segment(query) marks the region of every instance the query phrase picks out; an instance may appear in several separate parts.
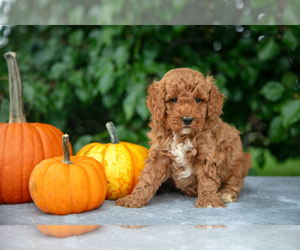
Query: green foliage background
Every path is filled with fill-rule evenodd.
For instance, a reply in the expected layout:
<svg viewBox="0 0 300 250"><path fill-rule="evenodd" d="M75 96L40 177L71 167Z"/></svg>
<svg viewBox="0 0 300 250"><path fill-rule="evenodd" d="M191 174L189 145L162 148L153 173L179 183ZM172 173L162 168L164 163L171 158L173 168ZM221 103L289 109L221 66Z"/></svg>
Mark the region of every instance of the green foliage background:
<svg viewBox="0 0 300 250"><path fill-rule="evenodd" d="M52 124L70 135L75 152L91 141L109 142L109 138L105 128L105 122L112 121L116 124L120 140L133 142L148 147L148 140L146 134L149 130L148 125L150 115L145 103L148 85L154 80L160 79L166 71L178 67L189 67L214 76L221 91L227 96L222 115L223 120L237 127L242 133L242 140L246 150L252 151L254 168L250 174L264 174L264 169L279 169L268 174L279 174L300 175L300 162L299 158L300 146L300 100L299 96L300 40L300 26L184 26L25 26L3 27L1 33L10 39L8 43L0 49L1 55L10 50L17 53L22 77L27 122L39 122ZM0 122L7 122L8 116L9 101L7 67L2 57L0 72Z"/></svg>
<svg viewBox="0 0 300 250"><path fill-rule="evenodd" d="M55 25L60 24L100 24L104 25L119 24L129 24L133 25L148 24L221 24L271 24L275 25L286 24L300 24L300 2L293 0L251 0L247 1L231 0L162 0L154 0L150 1L146 0L92 0L86 1L76 0L68 1L46 0L26 0L18 1L8 0L4 2L11 7L4 7L4 3L0 8L7 17L9 24L51 24ZM6 11L9 9L13 11Z"/></svg>

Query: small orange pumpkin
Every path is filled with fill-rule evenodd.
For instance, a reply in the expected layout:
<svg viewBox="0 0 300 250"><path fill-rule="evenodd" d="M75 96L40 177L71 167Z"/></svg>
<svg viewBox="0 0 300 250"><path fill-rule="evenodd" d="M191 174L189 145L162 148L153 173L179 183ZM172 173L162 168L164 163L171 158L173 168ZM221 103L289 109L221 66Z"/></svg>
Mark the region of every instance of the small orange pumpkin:
<svg viewBox="0 0 300 250"><path fill-rule="evenodd" d="M101 226L99 225L36 225L37 228L43 233L48 236L51 236L61 238L72 236L75 236L83 234L88 233L99 228Z"/></svg>
<svg viewBox="0 0 300 250"><path fill-rule="evenodd" d="M10 108L9 123L0 123L0 204L5 203L15 204L18 203L31 202L32 200L29 193L28 182L32 171L36 164L45 159L57 156L62 155L63 151L61 143L61 137L64 133L55 127L48 124L34 123L27 123L25 117L23 99L22 85L20 73L16 56L14 52L5 53L5 58L7 62L9 75Z"/></svg>
<svg viewBox="0 0 300 250"><path fill-rule="evenodd" d="M63 146L64 150L63 157L57 157L44 160L37 165L32 172L29 182L30 195L36 206L46 213L50 213L58 215L64 215L74 213L79 213L98 208L103 202L107 193L107 180L103 166L97 161L91 157L86 156L82 157L74 156L70 157L69 150L69 135L63 135Z"/></svg>
<svg viewBox="0 0 300 250"><path fill-rule="evenodd" d="M108 190L106 199L114 200L125 196L131 194L138 181L138 177L145 164L144 162L148 155L148 149L144 147L128 142L119 142L114 123L110 122L106 124L112 142L107 144L95 143L91 143L85 146L78 151L77 156L91 156L100 162L105 168L106 175L108 180Z"/></svg>

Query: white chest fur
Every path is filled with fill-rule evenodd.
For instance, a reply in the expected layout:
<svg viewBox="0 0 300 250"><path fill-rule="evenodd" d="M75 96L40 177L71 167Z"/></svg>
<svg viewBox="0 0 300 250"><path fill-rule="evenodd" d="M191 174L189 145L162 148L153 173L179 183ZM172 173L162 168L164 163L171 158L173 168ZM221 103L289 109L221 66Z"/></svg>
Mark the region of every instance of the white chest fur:
<svg viewBox="0 0 300 250"><path fill-rule="evenodd" d="M175 162L176 160L177 166L178 167L183 167L184 169L178 176L178 180L189 177L192 173L192 167L187 165L186 153L190 150L194 148L189 138L183 144L182 142L180 143L177 142L177 136L176 134L173 138L173 140L170 148L170 152L174 157Z"/></svg>

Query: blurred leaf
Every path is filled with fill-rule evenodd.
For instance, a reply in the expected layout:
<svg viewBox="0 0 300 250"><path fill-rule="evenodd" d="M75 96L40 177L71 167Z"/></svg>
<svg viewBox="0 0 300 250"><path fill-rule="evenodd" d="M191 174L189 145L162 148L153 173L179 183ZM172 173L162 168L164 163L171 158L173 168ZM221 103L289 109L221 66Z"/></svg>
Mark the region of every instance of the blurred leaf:
<svg viewBox="0 0 300 250"><path fill-rule="evenodd" d="M97 43L97 42L101 42L101 30L97 28L93 29L89 34L88 37L93 40Z"/></svg>
<svg viewBox="0 0 300 250"><path fill-rule="evenodd" d="M257 171L256 172L257 175L270 176L292 176L300 175L300 159L298 158L293 159L291 158L286 160L282 162L279 162L276 158L270 151L269 149L256 148L252 148L251 147L250 152L253 158L253 164L252 168ZM265 159L263 167L260 167L263 165L260 165L254 160L258 157L256 156L260 154L263 150L264 157Z"/></svg>
<svg viewBox="0 0 300 250"><path fill-rule="evenodd" d="M84 36L84 31L80 29L72 33L71 34L69 37L69 39L68 39L71 44L71 45L78 46L82 43Z"/></svg>
<svg viewBox="0 0 300 250"><path fill-rule="evenodd" d="M84 9L83 6L79 5L75 6L74 7L70 12L68 18L69 22L73 24L82 24L83 22L84 13Z"/></svg>
<svg viewBox="0 0 300 250"><path fill-rule="evenodd" d="M124 65L128 62L129 56L129 49L124 43L123 45L119 45L114 52L114 54L113 56L117 66L118 66L118 68L124 67Z"/></svg>
<svg viewBox="0 0 300 250"><path fill-rule="evenodd" d="M261 107L260 108L261 113L259 114L261 117L261 119L267 119L267 120L271 119L274 115L273 105L269 103L268 103L264 105L259 106Z"/></svg>
<svg viewBox="0 0 300 250"><path fill-rule="evenodd" d="M93 142L93 136L89 135L82 135L84 136L80 136L73 145L73 154L75 155L81 148L90 143Z"/></svg>
<svg viewBox="0 0 300 250"><path fill-rule="evenodd" d="M182 9L180 8L184 7L185 3L186 5L186 0L174 0L173 3L174 1L174 6L178 9Z"/></svg>
<svg viewBox="0 0 300 250"><path fill-rule="evenodd" d="M282 39L284 43L293 49L293 50L298 46L299 42L295 35L293 33L291 29L288 29L284 34Z"/></svg>
<svg viewBox="0 0 300 250"><path fill-rule="evenodd" d="M63 75L66 71L68 69L69 65L63 62L58 62L54 64L53 64L50 70L49 74L51 79L56 79L54 80L62 79Z"/></svg>
<svg viewBox="0 0 300 250"><path fill-rule="evenodd" d="M290 69L290 65L291 63L290 58L286 57L281 57L278 62L278 70L285 72L286 71Z"/></svg>
<svg viewBox="0 0 300 250"><path fill-rule="evenodd" d="M143 119L141 120L146 120L150 117L150 113L146 105L146 96L142 95L140 95L140 97L138 99L136 107L136 111L138 115Z"/></svg>
<svg viewBox="0 0 300 250"><path fill-rule="evenodd" d="M264 152L262 149L257 155L255 159L257 163L259 168L263 168L265 164L265 157Z"/></svg>
<svg viewBox="0 0 300 250"><path fill-rule="evenodd" d="M259 48L258 55L259 59L263 60L267 60L272 58L278 53L279 47L278 49L278 45L275 41L274 38L270 38L268 42L262 44Z"/></svg>
<svg viewBox="0 0 300 250"><path fill-rule="evenodd" d="M116 127L118 134L119 140L121 141L125 141L134 143L138 143L137 142L139 139L138 135L133 131L129 129L123 125L117 125Z"/></svg>
<svg viewBox="0 0 300 250"><path fill-rule="evenodd" d="M275 4L277 3L269 0L250 0L250 5L254 8L256 8L264 6L271 4Z"/></svg>
<svg viewBox="0 0 300 250"><path fill-rule="evenodd" d="M243 96L243 92L241 90L237 89L234 91L232 91L234 92L230 94L233 95L229 97L235 102L240 102L240 100L241 100Z"/></svg>
<svg viewBox="0 0 300 250"><path fill-rule="evenodd" d="M8 122L9 118L9 114L10 104L8 99L4 98L4 100L3 98L0 104L0 120L1 124L3 122Z"/></svg>
<svg viewBox="0 0 300 250"><path fill-rule="evenodd" d="M98 87L101 94L105 94L109 92L108 91L112 88L114 84L114 80L115 80L113 76L110 72L106 72L106 74L105 72L99 80L99 84Z"/></svg>
<svg viewBox="0 0 300 250"><path fill-rule="evenodd" d="M289 71L287 72L285 72L282 77L282 83L289 88L292 89L295 87L296 81L298 77L293 72Z"/></svg>
<svg viewBox="0 0 300 250"><path fill-rule="evenodd" d="M258 74L259 72L254 68L250 66L249 66L245 68L246 69L241 72L241 75L243 79L248 81L251 84L249 85L253 85L257 79Z"/></svg>
<svg viewBox="0 0 300 250"><path fill-rule="evenodd" d="M123 105L123 109L125 113L126 119L129 120L133 117L137 105L137 101L139 96L143 91L144 90L144 86L142 84L138 84L138 85L129 89L127 95L124 100Z"/></svg>
<svg viewBox="0 0 300 250"><path fill-rule="evenodd" d="M153 48L149 49L145 48L143 51L142 60L145 66L147 67L151 67L151 65L152 65L154 61L157 56L158 52L157 50L153 50Z"/></svg>
<svg viewBox="0 0 300 250"><path fill-rule="evenodd" d="M66 129L68 114L67 110L64 109L60 111L53 112L49 115L48 116L49 123L54 126L58 128L62 131L65 131Z"/></svg>
<svg viewBox="0 0 300 250"><path fill-rule="evenodd" d="M110 26L109 25L107 29L103 29L101 33L101 39L104 44L108 46L111 44L114 33L113 27Z"/></svg>
<svg viewBox="0 0 300 250"><path fill-rule="evenodd" d="M273 118L271 122L269 132L270 140L273 142L277 143L282 141L286 139L288 135L285 127L283 126L283 122L280 116L276 116L278 117Z"/></svg>
<svg viewBox="0 0 300 250"><path fill-rule="evenodd" d="M82 87L83 85L83 78L84 72L83 70L79 70L74 72L68 76L68 80L70 83L71 84L78 88Z"/></svg>
<svg viewBox="0 0 300 250"><path fill-rule="evenodd" d="M283 123L284 127L287 127L300 120L300 100L288 100L282 107L281 114L283 119Z"/></svg>
<svg viewBox="0 0 300 250"><path fill-rule="evenodd" d="M291 130L291 134L294 138L295 137L300 135L300 125L296 123L297 124L293 124L295 125L291 126L290 132Z"/></svg>
<svg viewBox="0 0 300 250"><path fill-rule="evenodd" d="M261 31L259 32L268 32L272 34L276 34L277 32L277 27L273 25L252 25L250 26L251 30L252 31L257 32ZM261 0L260 2L262 2Z"/></svg>
<svg viewBox="0 0 300 250"><path fill-rule="evenodd" d="M59 110L63 108L65 106L66 100L67 97L70 91L69 87L67 84L63 83L59 84L58 83L56 87L53 91L50 97L50 101L52 104L53 105L53 109Z"/></svg>
<svg viewBox="0 0 300 250"><path fill-rule="evenodd" d="M100 78L98 84L98 88L99 92L103 95L109 92L113 86L115 81L114 69L114 65L113 64L110 60L105 62L104 63L101 59L101 62L99 66L94 70L99 72L94 74L100 74Z"/></svg>
<svg viewBox="0 0 300 250"><path fill-rule="evenodd" d="M271 82L266 83L260 91L259 93L264 96L267 100L275 102L273 101L275 101L279 100L283 94L285 90L284 86L279 82L273 81L269 81Z"/></svg>
<svg viewBox="0 0 300 250"><path fill-rule="evenodd" d="M75 89L75 94L79 99L82 103L87 103L90 99L91 96L90 93L89 89L83 88L80 89L78 88Z"/></svg>
<svg viewBox="0 0 300 250"><path fill-rule="evenodd" d="M77 54L76 50L71 47L67 46L69 47L65 47L62 56L61 54L62 58L62 62L65 62L63 63L68 64L69 68L74 67L77 55Z"/></svg>
<svg viewBox="0 0 300 250"><path fill-rule="evenodd" d="M46 114L49 106L48 99L48 92L50 88L50 86L45 84L38 83L38 82L30 84L23 82L23 92L24 100L29 102L32 107L39 110L42 114ZM34 121L37 122L39 121Z"/></svg>
<svg viewBox="0 0 300 250"><path fill-rule="evenodd" d="M103 105L107 108L111 108L112 107L118 103L118 98L115 98L117 97L113 94L108 94L110 93L103 95L102 98Z"/></svg>
<svg viewBox="0 0 300 250"><path fill-rule="evenodd" d="M282 16L282 22L287 25L292 25L299 24L299 16L297 17L296 13L293 11L296 11L292 8L291 4L288 4L284 10Z"/></svg>

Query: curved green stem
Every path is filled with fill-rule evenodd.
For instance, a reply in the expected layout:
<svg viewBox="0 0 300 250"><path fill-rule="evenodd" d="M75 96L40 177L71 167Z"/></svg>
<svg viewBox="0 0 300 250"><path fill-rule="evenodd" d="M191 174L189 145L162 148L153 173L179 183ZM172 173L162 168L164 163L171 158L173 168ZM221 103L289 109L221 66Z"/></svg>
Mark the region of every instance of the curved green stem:
<svg viewBox="0 0 300 250"><path fill-rule="evenodd" d="M9 84L10 102L10 106L9 123L26 123L23 100L23 92L20 72L16 54L15 52L9 52L4 54L4 58L5 58L7 63L9 75Z"/></svg>
<svg viewBox="0 0 300 250"><path fill-rule="evenodd" d="M73 164L72 163L70 159L69 139L69 136L70 135L66 134L62 136L63 153L63 159L62 163L65 163L69 165L69 164Z"/></svg>
<svg viewBox="0 0 300 250"><path fill-rule="evenodd" d="M116 129L113 123L114 122L107 122L106 125L106 127L109 133L111 142L113 144L118 144L119 142L119 141Z"/></svg>

